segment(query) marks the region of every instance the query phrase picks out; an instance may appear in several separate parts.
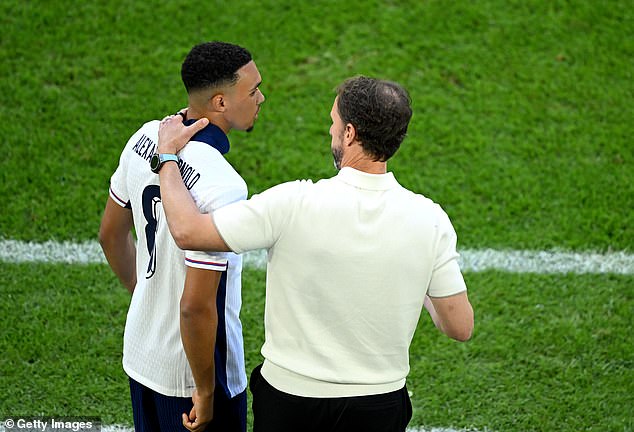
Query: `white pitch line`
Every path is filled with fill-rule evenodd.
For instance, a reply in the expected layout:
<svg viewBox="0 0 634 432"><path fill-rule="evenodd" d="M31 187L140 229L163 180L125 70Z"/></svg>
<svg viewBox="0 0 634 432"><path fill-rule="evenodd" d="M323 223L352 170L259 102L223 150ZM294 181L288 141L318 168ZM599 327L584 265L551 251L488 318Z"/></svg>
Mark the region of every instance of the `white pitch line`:
<svg viewBox="0 0 634 432"><path fill-rule="evenodd" d="M535 273L539 274L552 273L573 273L577 274L598 273L634 274L634 255L622 251L602 253L592 252L546 251L510 250L494 250L490 249L475 250L461 250L460 266L463 271L472 272L479 272L487 270L498 270L516 273Z"/></svg>
<svg viewBox="0 0 634 432"><path fill-rule="evenodd" d="M478 272L493 270L516 273L535 273L539 274L558 273L590 274L595 273L634 274L634 255L623 251L601 253L595 252L548 251L472 249L460 250L460 267L465 272ZM39 243L10 240L0 240L0 261L12 263L38 262L45 263L89 264L106 262L98 242L88 241L78 243L67 241L62 242L48 241ZM266 253L262 250L244 253L244 263L247 268L265 269L266 264Z"/></svg>

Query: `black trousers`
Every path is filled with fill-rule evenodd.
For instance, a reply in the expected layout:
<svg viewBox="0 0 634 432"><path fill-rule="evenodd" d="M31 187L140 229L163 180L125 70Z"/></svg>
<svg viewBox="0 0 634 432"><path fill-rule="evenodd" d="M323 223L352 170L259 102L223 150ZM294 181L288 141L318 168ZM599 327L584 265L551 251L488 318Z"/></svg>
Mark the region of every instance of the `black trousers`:
<svg viewBox="0 0 634 432"><path fill-rule="evenodd" d="M277 390L261 376L261 364L252 371L250 382L250 388L253 395L252 405L254 418L253 432L404 432L412 416L412 406L406 387L394 392L368 396L333 398L317 398L296 396Z"/></svg>

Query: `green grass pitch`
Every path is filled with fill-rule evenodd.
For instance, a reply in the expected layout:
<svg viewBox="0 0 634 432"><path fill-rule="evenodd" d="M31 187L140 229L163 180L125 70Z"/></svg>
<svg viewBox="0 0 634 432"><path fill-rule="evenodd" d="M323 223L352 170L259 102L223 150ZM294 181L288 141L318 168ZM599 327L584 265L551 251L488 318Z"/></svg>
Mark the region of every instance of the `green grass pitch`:
<svg viewBox="0 0 634 432"><path fill-rule="evenodd" d="M628 1L536 0L518 1L362 0L183 2L112 0L77 2L7 0L1 3L0 157L0 239L76 241L95 240L110 178L127 138L145 121L160 118L187 104L179 73L183 57L195 43L217 39L245 45L253 54L264 80L261 88L267 98L253 134L232 132L230 160L247 181L250 195L287 180L334 176L328 138L329 114L336 85L348 76L362 74L399 81L410 90L415 114L406 141L389 166L402 184L441 203L452 219L459 236L459 248L631 252L634 244L634 146L632 139L634 112L634 10ZM423 315L411 351L411 373L408 380L414 406L413 427L439 427L507 432L544 431L633 431L634 395L634 277L630 274L518 274L489 271L465 274L476 313L475 337L466 344L454 343L438 333ZM131 424L127 381L120 364L123 328L129 297L106 266L1 262L0 273L0 418L17 415L98 416L107 424ZM244 322L248 369L260 362L264 272L248 268L244 273Z"/></svg>

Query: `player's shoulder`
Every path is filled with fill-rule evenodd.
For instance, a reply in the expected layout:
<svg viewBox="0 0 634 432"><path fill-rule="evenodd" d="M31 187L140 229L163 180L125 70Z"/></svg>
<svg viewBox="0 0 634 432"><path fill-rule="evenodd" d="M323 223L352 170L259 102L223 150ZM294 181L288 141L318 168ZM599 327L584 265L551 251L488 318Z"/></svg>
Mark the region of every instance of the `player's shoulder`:
<svg viewBox="0 0 634 432"><path fill-rule="evenodd" d="M160 122L159 120L149 120L144 123L139 127L135 133L135 135L142 134L150 135L154 138L158 139L158 133Z"/></svg>
<svg viewBox="0 0 634 432"><path fill-rule="evenodd" d="M226 160L222 154L214 147L206 143L198 141L190 141L179 153L179 158L187 160L194 164L207 163L211 162L216 163L225 163Z"/></svg>
<svg viewBox="0 0 634 432"><path fill-rule="evenodd" d="M179 170L186 185L194 195L202 197L224 195L240 197L242 199L246 198L247 190L246 182L217 149L204 143L198 142L190 142L179 154Z"/></svg>
<svg viewBox="0 0 634 432"><path fill-rule="evenodd" d="M215 148L205 143L196 141L192 141L179 152L179 157L183 162L185 166L189 166L198 171L205 174L214 181L223 180L227 181L232 180L237 181L242 178L224 156Z"/></svg>
<svg viewBox="0 0 634 432"><path fill-rule="evenodd" d="M156 146L158 142L158 132L160 121L156 120L152 120L144 123L131 135L127 142L125 150L130 150L141 145L145 142L152 145L152 146Z"/></svg>

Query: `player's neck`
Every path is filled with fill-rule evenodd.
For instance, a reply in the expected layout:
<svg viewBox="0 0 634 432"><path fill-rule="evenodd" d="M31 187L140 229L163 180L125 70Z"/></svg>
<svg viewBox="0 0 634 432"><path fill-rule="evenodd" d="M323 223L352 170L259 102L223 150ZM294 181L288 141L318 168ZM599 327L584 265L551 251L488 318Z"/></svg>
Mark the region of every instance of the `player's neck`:
<svg viewBox="0 0 634 432"><path fill-rule="evenodd" d="M231 129L220 113L204 112L192 107L189 107L187 113L187 119L196 119L207 118L211 124L213 124L221 129L227 135L230 129Z"/></svg>

